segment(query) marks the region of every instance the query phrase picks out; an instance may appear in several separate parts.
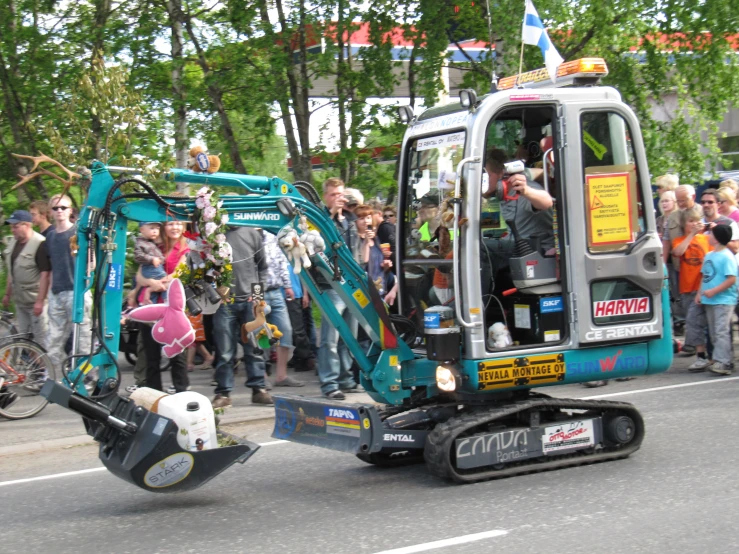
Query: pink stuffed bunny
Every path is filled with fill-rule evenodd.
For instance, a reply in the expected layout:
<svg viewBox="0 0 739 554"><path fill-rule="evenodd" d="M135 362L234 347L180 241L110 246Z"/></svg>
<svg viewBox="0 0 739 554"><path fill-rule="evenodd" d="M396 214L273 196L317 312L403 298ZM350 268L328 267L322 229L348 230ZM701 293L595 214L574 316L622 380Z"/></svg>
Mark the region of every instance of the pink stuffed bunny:
<svg viewBox="0 0 739 554"><path fill-rule="evenodd" d="M185 299L184 287L179 279L173 279L169 287L167 297L164 303L142 306L134 309L127 315L130 319L141 322L154 322L152 329L152 338L163 345L163 355L169 359L184 351L195 339L195 333L189 320L184 313Z"/></svg>

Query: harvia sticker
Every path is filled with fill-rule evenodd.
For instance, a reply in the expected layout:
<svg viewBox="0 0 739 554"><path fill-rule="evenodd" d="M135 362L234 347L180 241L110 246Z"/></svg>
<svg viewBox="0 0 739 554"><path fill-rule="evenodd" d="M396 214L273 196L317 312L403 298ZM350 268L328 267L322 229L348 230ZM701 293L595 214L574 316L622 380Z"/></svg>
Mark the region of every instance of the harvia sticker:
<svg viewBox="0 0 739 554"><path fill-rule="evenodd" d="M566 422L545 428L542 438L542 449L545 454L555 453L564 450L576 448L581 448L594 445L593 419Z"/></svg>
<svg viewBox="0 0 739 554"><path fill-rule="evenodd" d="M144 480L145 484L152 488L162 488L171 486L183 480L188 476L194 465L194 459L191 454L184 452L179 452L168 457L152 466L146 473Z"/></svg>

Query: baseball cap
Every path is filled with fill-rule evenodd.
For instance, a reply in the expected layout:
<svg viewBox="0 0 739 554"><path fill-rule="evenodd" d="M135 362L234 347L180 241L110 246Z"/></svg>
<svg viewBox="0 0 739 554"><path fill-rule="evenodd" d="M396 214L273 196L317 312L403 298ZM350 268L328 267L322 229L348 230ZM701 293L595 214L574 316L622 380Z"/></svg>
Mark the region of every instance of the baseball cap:
<svg viewBox="0 0 739 554"><path fill-rule="evenodd" d="M420 204L423 206L439 206L439 198L438 194L429 192L420 198Z"/></svg>
<svg viewBox="0 0 739 554"><path fill-rule="evenodd" d="M139 222L139 227L141 227L147 225L161 225L161 222L156 222L150 221L152 222Z"/></svg>
<svg viewBox="0 0 739 554"><path fill-rule="evenodd" d="M32 223L32 217L29 211L23 210L17 210L4 222L7 224L14 224L22 222Z"/></svg>

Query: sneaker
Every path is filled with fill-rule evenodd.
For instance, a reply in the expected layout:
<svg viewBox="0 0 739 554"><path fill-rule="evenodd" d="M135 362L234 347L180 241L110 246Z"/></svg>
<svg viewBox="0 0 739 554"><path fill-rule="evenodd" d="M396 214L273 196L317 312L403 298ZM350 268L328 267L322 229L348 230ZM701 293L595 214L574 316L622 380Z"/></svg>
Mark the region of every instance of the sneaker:
<svg viewBox="0 0 739 554"><path fill-rule="evenodd" d="M344 393L340 390L335 390L324 394L325 397L332 400L345 400L346 397Z"/></svg>
<svg viewBox="0 0 739 554"><path fill-rule="evenodd" d="M264 390L258 389L253 389L252 398L252 404L271 405L275 404L270 394Z"/></svg>
<svg viewBox="0 0 739 554"><path fill-rule="evenodd" d="M276 381L275 384L276 387L304 387L305 383L297 380L290 377L286 377L286 378L280 381Z"/></svg>
<svg viewBox="0 0 739 554"><path fill-rule="evenodd" d="M169 386L166 391L166 393L172 395L177 393L176 388L173 386Z"/></svg>
<svg viewBox="0 0 739 554"><path fill-rule="evenodd" d="M365 389L360 385L356 383L353 387L345 388L340 388L341 392L350 394L353 393L364 393Z"/></svg>
<svg viewBox="0 0 739 554"><path fill-rule="evenodd" d="M595 388L604 386L608 385L608 381L606 380L596 380L598 381L593 381L582 383L582 385L588 388Z"/></svg>
<svg viewBox="0 0 739 554"><path fill-rule="evenodd" d="M710 364L709 360L706 358L698 358L687 368L691 372L701 372L706 370Z"/></svg>
<svg viewBox="0 0 739 554"><path fill-rule="evenodd" d="M227 408L232 406L232 399L228 396L217 394L212 401L212 406L214 409L221 408Z"/></svg>
<svg viewBox="0 0 739 554"><path fill-rule="evenodd" d="M680 350L677 355L680 357L691 357L695 355L696 353L696 349L694 346L688 345L682 345L682 347Z"/></svg>
<svg viewBox="0 0 739 554"><path fill-rule="evenodd" d="M707 368L711 372L715 374L722 375L731 375L732 371L727 365L720 362L715 362Z"/></svg>

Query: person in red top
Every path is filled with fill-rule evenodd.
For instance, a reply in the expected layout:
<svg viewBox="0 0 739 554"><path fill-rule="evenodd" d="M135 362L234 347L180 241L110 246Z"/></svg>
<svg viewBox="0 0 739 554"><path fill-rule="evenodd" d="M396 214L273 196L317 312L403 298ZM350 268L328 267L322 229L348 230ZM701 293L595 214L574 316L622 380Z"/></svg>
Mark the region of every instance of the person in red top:
<svg viewBox="0 0 739 554"><path fill-rule="evenodd" d="M695 303L695 295L700 289L702 280L701 269L705 256L712 249L709 244L708 237L704 234L703 211L700 206L696 205L683 211L681 216L686 235L672 239L672 255L680 259L679 274L679 289L682 305L686 315L685 345L694 348L697 358L689 367L690 371L704 371L709 364L706 353L706 346L705 342L707 322L703 306Z"/></svg>

